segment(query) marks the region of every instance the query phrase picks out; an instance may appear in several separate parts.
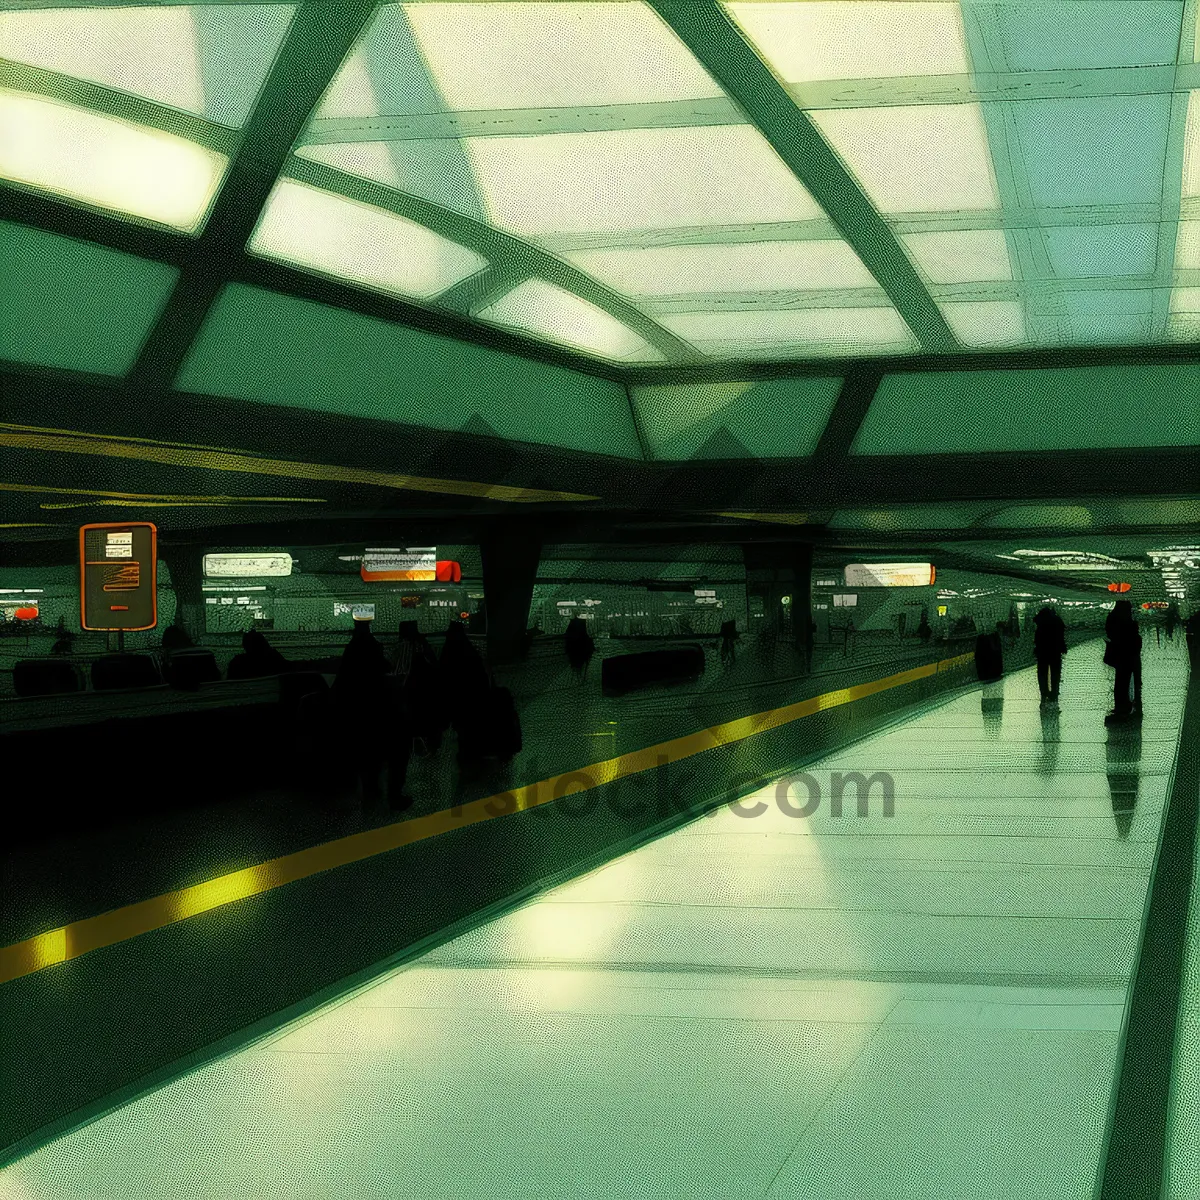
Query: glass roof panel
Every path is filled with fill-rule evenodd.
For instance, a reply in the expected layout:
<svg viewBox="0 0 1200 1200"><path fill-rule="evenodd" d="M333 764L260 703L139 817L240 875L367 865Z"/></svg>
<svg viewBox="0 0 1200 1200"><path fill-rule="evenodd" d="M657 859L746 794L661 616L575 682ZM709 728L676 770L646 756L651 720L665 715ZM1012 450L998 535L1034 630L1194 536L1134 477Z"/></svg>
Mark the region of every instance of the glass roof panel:
<svg viewBox="0 0 1200 1200"><path fill-rule="evenodd" d="M1200 90L1194 90L1190 93L1185 134L1185 148L1182 193L1184 197L1200 196Z"/></svg>
<svg viewBox="0 0 1200 1200"><path fill-rule="evenodd" d="M655 362L664 360L665 356L613 316L570 292L542 280L532 279L523 282L499 299L474 314L477 318L609 360L633 362Z"/></svg>
<svg viewBox="0 0 1200 1200"><path fill-rule="evenodd" d="M1072 99L1025 100L1008 105L1033 204L1042 208L1098 205L1159 204L1161 200L1171 103L1169 93Z"/></svg>
<svg viewBox="0 0 1200 1200"><path fill-rule="evenodd" d="M1000 205L981 107L974 104L829 109L809 113L880 211L885 214L998 209Z"/></svg>
<svg viewBox="0 0 1200 1200"><path fill-rule="evenodd" d="M1180 340L1200 340L1200 287L1177 287L1172 290L1169 324L1169 333L1172 338Z"/></svg>
<svg viewBox="0 0 1200 1200"><path fill-rule="evenodd" d="M725 4L728 11L779 77L787 83L915 75L966 74L969 69L960 9L958 2L916 2L896 3L889 0L829 0L825 2L785 3L742 2Z"/></svg>
<svg viewBox="0 0 1200 1200"><path fill-rule="evenodd" d="M328 93L317 115L335 117L660 102L721 96L721 89L647 4L630 2L569 4L535 3L427 3L383 5Z"/></svg>
<svg viewBox="0 0 1200 1200"><path fill-rule="evenodd" d="M488 262L481 255L405 218L295 181L283 180L274 189L248 247L254 253L301 267L309 267L340 279L398 295L429 299L484 268Z"/></svg>
<svg viewBox="0 0 1200 1200"><path fill-rule="evenodd" d="M76 106L0 88L0 177L103 208L145 219L188 232L196 232L206 216L229 162L226 156L171 134L136 126Z"/></svg>
<svg viewBox="0 0 1200 1200"><path fill-rule="evenodd" d="M763 291L778 289L867 288L879 286L848 244L836 239L791 242L772 241L735 244L708 244L566 252L559 256L618 291L633 297Z"/></svg>
<svg viewBox="0 0 1200 1200"><path fill-rule="evenodd" d="M1200 220L1188 220L1179 222L1174 265L1177 270L1200 270Z"/></svg>
<svg viewBox="0 0 1200 1200"><path fill-rule="evenodd" d="M956 230L901 234L900 238L916 265L932 284L946 284L1011 280L1013 275L1006 237L1003 230Z"/></svg>
<svg viewBox="0 0 1200 1200"><path fill-rule="evenodd" d="M574 4L534 3L418 3L404 6L414 37L450 110L625 104L720 96L722 90L648 4L627 2Z"/></svg>
<svg viewBox="0 0 1200 1200"><path fill-rule="evenodd" d="M1091 291L1068 291L1061 296L1061 303L1068 319L1071 339L1080 344L1144 343L1149 340L1153 303L1153 291L1149 287L1142 289Z"/></svg>
<svg viewBox="0 0 1200 1200"><path fill-rule="evenodd" d="M956 338L964 345L974 347L1000 347L1026 344L1026 335L1023 306L1020 301L943 302L940 307Z"/></svg>
<svg viewBox="0 0 1200 1200"><path fill-rule="evenodd" d="M993 9L1005 63L1012 71L1039 71L1175 64L1183 5L1180 0L1141 0L1133 5L1124 0L1041 0L1037 4L997 5Z"/></svg>
<svg viewBox="0 0 1200 1200"><path fill-rule="evenodd" d="M844 308L816 310L748 311L714 313L696 312L661 314L655 319L705 352L728 357L786 357L870 354L916 350L917 342L898 313L890 307Z"/></svg>
<svg viewBox="0 0 1200 1200"><path fill-rule="evenodd" d="M184 5L45 8L0 12L0 57L124 91L237 129L245 123L291 21L295 7L287 4L210 4Z"/></svg>
<svg viewBox="0 0 1200 1200"><path fill-rule="evenodd" d="M667 229L690 226L806 220L825 215L757 130L747 125L566 133L517 138L491 137L467 139L466 144L496 225L530 235L583 231Z"/></svg>
<svg viewBox="0 0 1200 1200"><path fill-rule="evenodd" d="M0 221L0 359L108 375L124 375L133 364L149 332L171 294L179 273L174 267L27 226Z"/></svg>
<svg viewBox="0 0 1200 1200"><path fill-rule="evenodd" d="M1041 231L1054 276L1065 278L1127 276L1151 276L1156 269L1159 231L1157 225L1135 225L1050 226Z"/></svg>
<svg viewBox="0 0 1200 1200"><path fill-rule="evenodd" d="M745 382L635 386L630 391L651 456L658 459L692 459L750 457L805 457L814 451L841 389L841 378L814 376L801 378Z"/></svg>

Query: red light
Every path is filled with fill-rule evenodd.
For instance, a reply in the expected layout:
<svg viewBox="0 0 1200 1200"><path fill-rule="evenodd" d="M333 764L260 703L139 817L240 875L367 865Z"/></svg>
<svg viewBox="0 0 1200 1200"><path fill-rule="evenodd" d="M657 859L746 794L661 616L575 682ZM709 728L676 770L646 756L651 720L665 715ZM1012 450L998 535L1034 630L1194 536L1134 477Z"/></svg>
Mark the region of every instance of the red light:
<svg viewBox="0 0 1200 1200"><path fill-rule="evenodd" d="M15 608L14 617L17 620L36 620L40 614L37 605L27 605Z"/></svg>
<svg viewBox="0 0 1200 1200"><path fill-rule="evenodd" d="M1132 586L1127 582L1111 582L1107 585L1109 592L1120 593L1128 592Z"/></svg>

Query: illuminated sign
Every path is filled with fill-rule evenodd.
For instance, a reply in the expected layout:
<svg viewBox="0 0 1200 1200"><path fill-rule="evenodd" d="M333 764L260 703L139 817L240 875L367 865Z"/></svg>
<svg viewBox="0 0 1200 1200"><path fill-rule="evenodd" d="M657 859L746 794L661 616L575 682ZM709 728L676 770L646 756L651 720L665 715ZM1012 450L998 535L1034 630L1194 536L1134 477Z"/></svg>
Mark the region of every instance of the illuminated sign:
<svg viewBox="0 0 1200 1200"><path fill-rule="evenodd" d="M203 572L206 577L215 578L272 577L292 575L294 561L288 552L247 553L217 553L205 554L203 558Z"/></svg>
<svg viewBox="0 0 1200 1200"><path fill-rule="evenodd" d="M833 603L834 607L853 607L857 606L857 594L833 594Z"/></svg>
<svg viewBox="0 0 1200 1200"><path fill-rule="evenodd" d="M334 617L350 615L354 620L363 621L372 621L375 617L375 603L351 603L335 602L333 608Z"/></svg>
<svg viewBox="0 0 1200 1200"><path fill-rule="evenodd" d="M948 610L948 606L944 605L938 605L937 608L937 612L939 617L945 617Z"/></svg>
<svg viewBox="0 0 1200 1200"><path fill-rule="evenodd" d="M1164 600L1160 601L1151 601L1143 602L1141 606L1143 610L1167 610L1170 606L1170 602Z"/></svg>
<svg viewBox="0 0 1200 1200"><path fill-rule="evenodd" d="M1110 592L1117 593L1124 593L1130 591L1131 585L1127 582L1111 582L1106 586Z"/></svg>
<svg viewBox="0 0 1200 1200"><path fill-rule="evenodd" d="M5 604L0 606L0 613L6 621L29 621L36 620L39 615L39 607L36 601L23 601L13 605Z"/></svg>
<svg viewBox="0 0 1200 1200"><path fill-rule="evenodd" d="M845 569L845 585L849 587L884 587L929 586L934 584L936 577L935 565L927 563L868 563L868 564L848 564Z"/></svg>
<svg viewBox="0 0 1200 1200"><path fill-rule="evenodd" d="M362 579L369 582L392 581L437 581L436 547L392 549L367 549L363 557L360 569Z"/></svg>
<svg viewBox="0 0 1200 1200"><path fill-rule="evenodd" d="M156 591L156 526L149 522L84 525L80 530L80 568L81 624L83 629L95 631L133 631L153 628L157 622Z"/></svg>

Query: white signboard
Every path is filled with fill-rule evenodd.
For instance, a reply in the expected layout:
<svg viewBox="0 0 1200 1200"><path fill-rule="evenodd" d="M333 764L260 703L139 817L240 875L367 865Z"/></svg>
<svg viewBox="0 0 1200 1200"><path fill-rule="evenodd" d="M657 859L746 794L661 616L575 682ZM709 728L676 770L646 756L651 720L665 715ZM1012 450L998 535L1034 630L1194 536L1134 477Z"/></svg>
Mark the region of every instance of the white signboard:
<svg viewBox="0 0 1200 1200"><path fill-rule="evenodd" d="M436 581L437 553L436 547L411 547L402 549L366 549L360 569L362 578L366 581Z"/></svg>
<svg viewBox="0 0 1200 1200"><path fill-rule="evenodd" d="M850 587L882 587L931 586L935 580L935 567L928 563L868 563L847 565L845 569L845 586Z"/></svg>
<svg viewBox="0 0 1200 1200"><path fill-rule="evenodd" d="M232 578L289 576L293 570L293 558L288 552L233 552L229 553L213 553L204 555L203 566L205 576L212 578Z"/></svg>

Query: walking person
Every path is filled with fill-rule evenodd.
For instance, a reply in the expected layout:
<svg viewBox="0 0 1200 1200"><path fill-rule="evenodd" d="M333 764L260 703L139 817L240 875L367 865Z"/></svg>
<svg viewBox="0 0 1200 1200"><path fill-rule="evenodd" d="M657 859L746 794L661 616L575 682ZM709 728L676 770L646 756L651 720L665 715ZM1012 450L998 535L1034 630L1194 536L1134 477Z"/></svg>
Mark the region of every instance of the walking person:
<svg viewBox="0 0 1200 1200"><path fill-rule="evenodd" d="M1058 702L1063 657L1067 652L1065 624L1052 606L1046 605L1034 616L1034 654L1037 664L1037 676L1043 706Z"/></svg>
<svg viewBox="0 0 1200 1200"><path fill-rule="evenodd" d="M1131 601L1119 599L1106 619L1105 630L1107 641L1104 662L1113 667L1115 672L1113 711L1105 718L1108 723L1142 715L1141 676L1141 657L1142 639L1133 615ZM1133 686L1133 698L1131 703L1130 694L1131 682Z"/></svg>

